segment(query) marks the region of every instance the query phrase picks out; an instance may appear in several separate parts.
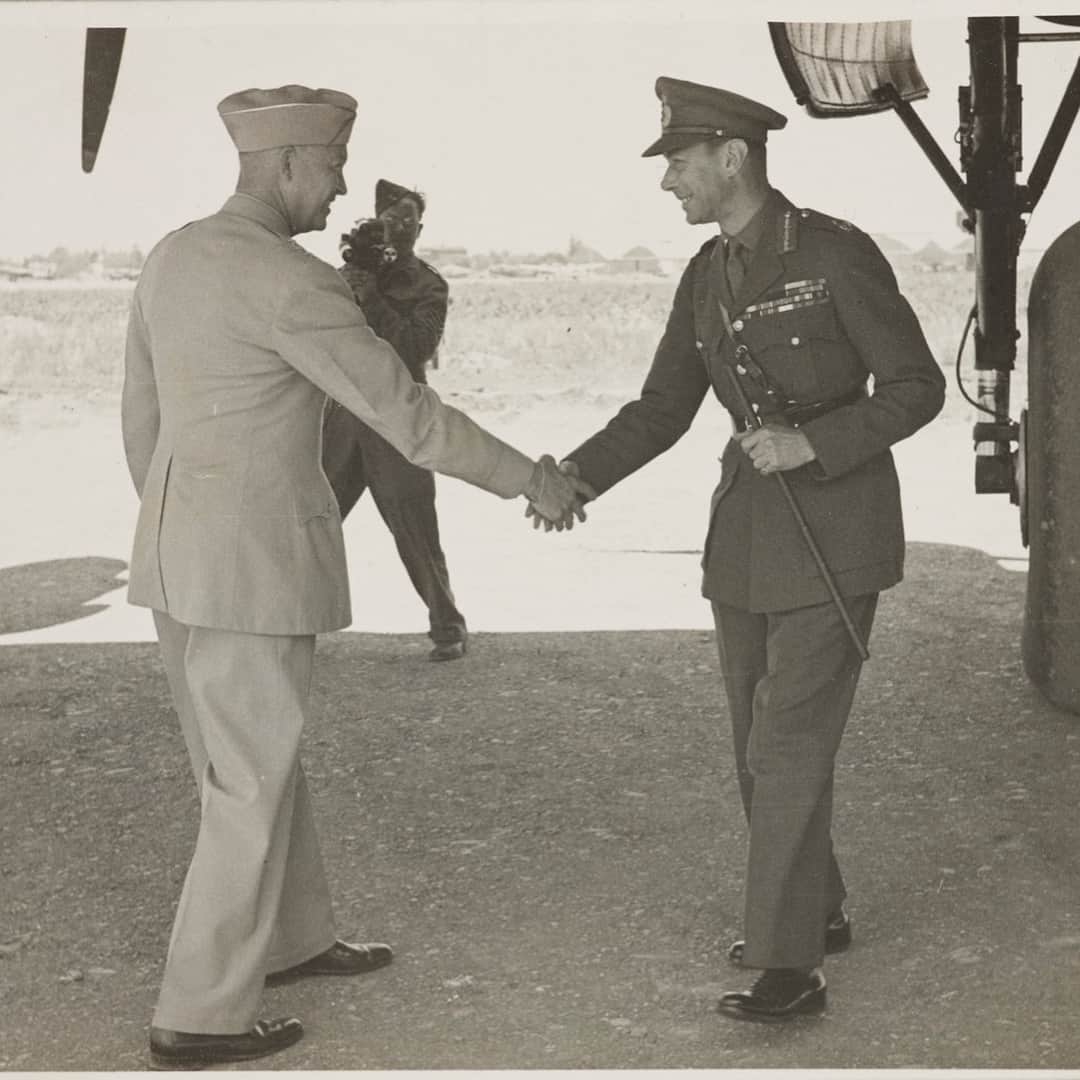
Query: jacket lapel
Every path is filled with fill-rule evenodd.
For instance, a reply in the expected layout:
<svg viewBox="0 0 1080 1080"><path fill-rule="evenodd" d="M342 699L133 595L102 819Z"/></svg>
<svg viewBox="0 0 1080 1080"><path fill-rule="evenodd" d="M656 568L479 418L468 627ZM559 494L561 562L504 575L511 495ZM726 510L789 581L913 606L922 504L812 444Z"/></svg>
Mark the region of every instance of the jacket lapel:
<svg viewBox="0 0 1080 1080"><path fill-rule="evenodd" d="M771 229L764 234L747 270L746 276L735 298L733 307L735 311L741 311L769 288L783 273L784 265L776 250Z"/></svg>
<svg viewBox="0 0 1080 1080"><path fill-rule="evenodd" d="M718 236L713 245L700 257L705 261L699 265L694 277L693 288L696 335L707 355L717 346L723 334L722 321L715 303L718 295L726 305L730 303L730 297L726 294L726 284L721 292L717 292L724 277L722 270L723 243Z"/></svg>
<svg viewBox="0 0 1080 1080"><path fill-rule="evenodd" d="M778 218L792 205L782 194L774 191L770 196L758 244L732 306L732 314L743 310L771 287L784 271L784 264L779 252L778 231Z"/></svg>

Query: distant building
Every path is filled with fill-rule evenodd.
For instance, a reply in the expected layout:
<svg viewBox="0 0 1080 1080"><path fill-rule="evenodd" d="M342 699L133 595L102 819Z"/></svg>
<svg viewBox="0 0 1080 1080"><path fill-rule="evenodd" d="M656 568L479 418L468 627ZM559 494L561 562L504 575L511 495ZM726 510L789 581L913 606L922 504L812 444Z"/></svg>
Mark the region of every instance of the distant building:
<svg viewBox="0 0 1080 1080"><path fill-rule="evenodd" d="M973 237L967 237L952 249L952 254L963 261L964 268L971 271L975 270L975 246Z"/></svg>
<svg viewBox="0 0 1080 1080"><path fill-rule="evenodd" d="M887 234L874 234L870 237L878 246L894 270L906 269L912 265L915 254L910 247L901 241Z"/></svg>
<svg viewBox="0 0 1080 1080"><path fill-rule="evenodd" d="M130 267L106 267L104 271L105 278L109 280L137 280L142 272L138 268Z"/></svg>
<svg viewBox="0 0 1080 1080"><path fill-rule="evenodd" d="M607 262L606 258L601 254L587 245L576 237L571 237L568 244L567 259L569 264L580 265L602 264Z"/></svg>
<svg viewBox="0 0 1080 1080"><path fill-rule="evenodd" d="M643 246L635 246L629 250L616 260L612 260L609 266L613 272L632 272L653 274L662 276L664 272L655 253Z"/></svg>
<svg viewBox="0 0 1080 1080"><path fill-rule="evenodd" d="M914 254L913 261L916 269L928 272L938 272L948 270L964 269L966 265L966 254L962 251L947 251L932 240Z"/></svg>
<svg viewBox="0 0 1080 1080"><path fill-rule="evenodd" d="M31 278L44 280L53 278L57 275L58 267L54 261L46 259L37 258L31 260L29 264Z"/></svg>
<svg viewBox="0 0 1080 1080"><path fill-rule="evenodd" d="M0 277L10 281L14 281L30 277L31 273L29 266L24 263L19 264L13 263L0 263Z"/></svg>
<svg viewBox="0 0 1080 1080"><path fill-rule="evenodd" d="M441 270L451 266L466 267L470 266L470 258L465 247L457 246L441 246L439 247L428 247L417 251L418 256Z"/></svg>

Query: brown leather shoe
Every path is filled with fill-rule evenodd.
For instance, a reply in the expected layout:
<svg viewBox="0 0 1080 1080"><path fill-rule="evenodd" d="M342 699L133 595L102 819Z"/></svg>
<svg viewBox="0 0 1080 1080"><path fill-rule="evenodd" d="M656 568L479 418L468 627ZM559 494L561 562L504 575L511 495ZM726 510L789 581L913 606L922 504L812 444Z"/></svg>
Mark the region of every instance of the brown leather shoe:
<svg viewBox="0 0 1080 1080"><path fill-rule="evenodd" d="M786 1020L801 1015L822 1012L826 1004L826 985L824 977L819 971L807 972L790 969L765 969L749 991L727 992L718 1001L718 1011L734 1019L770 1021Z"/></svg>
<svg viewBox="0 0 1080 1080"><path fill-rule="evenodd" d="M852 932L850 916L842 906L839 911L830 916L826 925L825 940L825 953L830 954L836 954L847 950L852 942ZM738 966L742 965L745 944L745 940L737 940L729 947L727 955L730 962Z"/></svg>
<svg viewBox="0 0 1080 1080"><path fill-rule="evenodd" d="M465 640L453 642L448 642L436 644L429 654L429 661L449 661L463 658L466 652L466 645Z"/></svg>
<svg viewBox="0 0 1080 1080"><path fill-rule="evenodd" d="M303 1026L297 1018L285 1018L268 1021L258 1021L251 1030L240 1034L213 1034L189 1033L154 1027L150 1028L150 1068L157 1070L199 1069L213 1065L255 1059L274 1053L294 1044L303 1036Z"/></svg>
<svg viewBox="0 0 1080 1080"><path fill-rule="evenodd" d="M393 953L389 945L379 943L353 944L337 941L329 949L301 963L284 970L268 974L265 981L267 985L279 985L301 978L313 976L347 976L363 974L374 971L387 965L392 961Z"/></svg>

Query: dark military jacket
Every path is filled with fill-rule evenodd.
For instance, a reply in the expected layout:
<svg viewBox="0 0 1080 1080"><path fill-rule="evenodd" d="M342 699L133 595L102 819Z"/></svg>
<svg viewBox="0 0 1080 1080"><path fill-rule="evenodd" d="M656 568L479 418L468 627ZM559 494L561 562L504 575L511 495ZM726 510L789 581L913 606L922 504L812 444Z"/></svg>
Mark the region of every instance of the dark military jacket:
<svg viewBox="0 0 1080 1080"><path fill-rule="evenodd" d="M433 267L411 254L400 259L378 275L378 289L371 291L360 307L375 334L393 346L416 381L426 382L426 364L434 358L444 330L448 304L448 285Z"/></svg>
<svg viewBox="0 0 1080 1080"><path fill-rule="evenodd" d="M806 404L840 400L870 381L870 393L801 424L818 460L785 474L843 594L873 593L897 583L902 576L904 541L898 481L889 447L930 421L943 407L945 381L910 306L899 291L891 267L869 236L849 224L809 210L799 210L774 190L765 206L762 236L735 297L711 260L724 257L718 236L710 239L690 262L678 286L668 322L639 398L623 407L606 427L569 455L599 494L674 444L689 427L709 388L734 416L740 410L721 366L735 362L736 348L744 345L780 399ZM720 481L713 493L703 559L703 594L712 600L758 613L828 602L829 594L774 476L761 476L733 439L724 449ZM773 406L758 382L748 376L742 381L750 399L766 412ZM721 303L728 313L731 332L726 331Z"/></svg>

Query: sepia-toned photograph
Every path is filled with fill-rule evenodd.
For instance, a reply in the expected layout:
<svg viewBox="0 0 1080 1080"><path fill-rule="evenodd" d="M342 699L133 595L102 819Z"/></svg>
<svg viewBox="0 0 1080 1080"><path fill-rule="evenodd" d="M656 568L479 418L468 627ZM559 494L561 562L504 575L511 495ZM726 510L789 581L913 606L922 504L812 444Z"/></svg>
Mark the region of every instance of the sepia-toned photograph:
<svg viewBox="0 0 1080 1080"><path fill-rule="evenodd" d="M714 0L113 0L0 0L0 136L7 151L0 281L0 1074L170 1071L743 1070L1080 1077L1080 14L949 3L724 5Z"/></svg>

